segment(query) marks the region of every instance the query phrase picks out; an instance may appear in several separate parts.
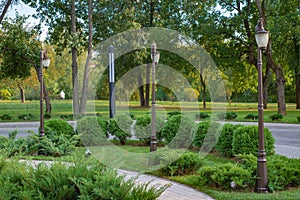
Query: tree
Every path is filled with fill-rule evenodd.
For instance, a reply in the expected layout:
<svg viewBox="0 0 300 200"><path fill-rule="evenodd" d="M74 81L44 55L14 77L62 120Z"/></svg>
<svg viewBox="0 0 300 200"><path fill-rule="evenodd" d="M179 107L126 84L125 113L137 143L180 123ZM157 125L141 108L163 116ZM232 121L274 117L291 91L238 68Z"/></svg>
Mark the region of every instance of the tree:
<svg viewBox="0 0 300 200"><path fill-rule="evenodd" d="M15 19L10 23L5 20L2 24L2 28L0 44L0 54L2 58L0 65L0 77L9 78L15 80L23 80L31 75L31 67L34 67L37 73L38 78L39 77L40 63L40 56L41 43L36 39L38 34L37 33L36 28L26 27L25 24L27 18L17 15ZM51 105L50 100L46 86L43 83L44 97L46 101L46 112L51 113ZM19 81L18 87L20 88L20 96L23 97L21 102L25 102L23 88Z"/></svg>

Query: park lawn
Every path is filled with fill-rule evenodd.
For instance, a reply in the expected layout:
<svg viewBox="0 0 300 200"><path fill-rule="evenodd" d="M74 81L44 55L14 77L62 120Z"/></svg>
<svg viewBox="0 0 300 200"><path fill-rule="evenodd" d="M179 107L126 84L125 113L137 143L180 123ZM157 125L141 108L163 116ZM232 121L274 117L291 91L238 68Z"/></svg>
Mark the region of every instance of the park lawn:
<svg viewBox="0 0 300 200"><path fill-rule="evenodd" d="M231 103L230 105L227 103L215 103L207 102L207 109L202 109L202 102L183 102L157 101L157 115L167 116L167 113L173 111L180 111L193 117L200 112L207 113L210 117L213 113L214 117L219 113L230 112L234 112L239 116L233 121L255 121L253 120L247 120L243 118L250 113L257 114L257 103ZM28 101L21 103L15 99L10 101L0 101L0 117L5 114L11 116L12 120L0 120L1 121L24 121L17 118L18 116L30 113L35 117L28 121L38 121L40 114L40 103L38 100ZM117 113L128 112L135 118L142 115L151 113L151 108L140 107L138 101L131 101L129 102L117 102ZM109 102L106 100L91 100L87 102L86 114L98 115L108 119L109 113ZM72 100L51 100L52 108L51 118L59 118L63 115L73 115L72 106ZM297 118L300 114L300 110L295 110L295 104L286 104L287 114L280 122L287 123L298 123ZM273 103L268 103L268 109L264 110L264 122L272 122L270 115L277 113L277 104ZM208 118L204 120L212 120Z"/></svg>

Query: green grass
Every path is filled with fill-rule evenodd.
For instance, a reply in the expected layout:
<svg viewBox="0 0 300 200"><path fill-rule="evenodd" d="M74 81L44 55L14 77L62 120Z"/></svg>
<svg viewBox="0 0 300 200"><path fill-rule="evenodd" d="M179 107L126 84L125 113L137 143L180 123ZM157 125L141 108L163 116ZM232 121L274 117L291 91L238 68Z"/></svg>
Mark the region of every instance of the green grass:
<svg viewBox="0 0 300 200"><path fill-rule="evenodd" d="M257 103L231 103L230 105L227 103L215 103L207 102L207 109L202 109L202 102L174 102L166 101L168 102L157 101L157 113L166 116L169 111L180 111L183 113L193 116L198 113L201 112L207 113L208 115L226 112L236 112L238 116L234 121L254 121L252 120L244 120L245 116L250 113L257 114ZM25 103L21 103L18 101L0 101L0 116L7 114L13 117L10 121L23 121L17 118L20 115L31 113L35 118L29 121L39 121L40 110L40 102L36 100L32 101L26 101ZM124 112L129 112L136 117L142 115L151 113L151 108L139 107L139 101L130 101L129 103L125 102L117 102L117 113ZM72 106L72 100L51 100L52 108L51 118L58 118L62 115L73 115ZM103 118L108 118L109 112L109 102L104 100L90 100L87 105L86 114L100 114ZM295 104L286 104L287 114L281 122L286 123L298 123L297 118L300 114L300 110L295 110ZM268 117L277 112L277 104L273 103L268 103L268 109L264 110L264 122L272 122L272 120ZM204 120L211 120L210 117Z"/></svg>

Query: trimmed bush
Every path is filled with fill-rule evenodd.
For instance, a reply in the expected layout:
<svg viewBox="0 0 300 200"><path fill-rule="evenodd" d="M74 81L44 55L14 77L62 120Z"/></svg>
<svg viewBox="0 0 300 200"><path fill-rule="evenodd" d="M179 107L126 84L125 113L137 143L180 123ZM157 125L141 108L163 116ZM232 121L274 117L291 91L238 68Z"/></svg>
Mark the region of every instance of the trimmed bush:
<svg viewBox="0 0 300 200"><path fill-rule="evenodd" d="M23 120L31 120L35 118L31 113L26 114L20 115L19 114L18 119Z"/></svg>
<svg viewBox="0 0 300 200"><path fill-rule="evenodd" d="M133 122L132 118L129 115L125 114L119 114L109 120L109 133L115 136L119 140L122 145L125 145L128 137L131 137L131 129Z"/></svg>
<svg viewBox="0 0 300 200"><path fill-rule="evenodd" d="M297 116L297 121L300 122L300 116Z"/></svg>
<svg viewBox="0 0 300 200"><path fill-rule="evenodd" d="M136 123L134 127L135 136L139 139L145 142L145 144L149 144L150 142L150 138L152 131L151 115L144 115L137 118ZM164 121L160 116L157 116L156 119L156 133L157 141L161 141L162 137L161 136L161 130L165 122Z"/></svg>
<svg viewBox="0 0 300 200"><path fill-rule="evenodd" d="M44 116L45 119L50 119L51 118L51 114L47 113L45 113Z"/></svg>
<svg viewBox="0 0 300 200"><path fill-rule="evenodd" d="M285 117L281 114L278 113L274 114L268 117L271 118L272 121L280 121Z"/></svg>
<svg viewBox="0 0 300 200"><path fill-rule="evenodd" d="M224 156L228 157L232 157L233 156L232 151L232 146L233 134L236 129L243 126L244 125L237 125L229 124L225 124L223 127L223 128L217 142L216 147L215 147L218 152Z"/></svg>
<svg viewBox="0 0 300 200"><path fill-rule="evenodd" d="M220 113L217 115L219 119L224 120L224 119L228 120L232 120L236 119L238 115L234 112L229 112L227 113Z"/></svg>
<svg viewBox="0 0 300 200"><path fill-rule="evenodd" d="M234 130L232 145L232 151L233 155L244 154L251 154L255 155L257 154L258 146L258 127L256 126L245 126L238 128L235 132ZM264 134L265 148L267 155L271 155L274 154L274 145L275 141L273 136L269 129L265 128L264 130Z"/></svg>
<svg viewBox="0 0 300 200"><path fill-rule="evenodd" d="M44 123L44 127L45 135L48 137L50 137L50 135L65 135L66 138L71 138L74 134L75 136L75 132L72 126L67 122L61 119L49 119L51 120L46 120Z"/></svg>
<svg viewBox="0 0 300 200"><path fill-rule="evenodd" d="M198 148L200 148L205 151L209 151L208 152L212 151L215 146L217 142L218 137L221 132L221 128L222 128L221 124L213 122L201 122L195 126L194 129L195 136L193 141L193 145Z"/></svg>
<svg viewBox="0 0 300 200"><path fill-rule="evenodd" d="M244 119L257 120L258 119L258 115L257 114L249 113L251 114L247 114Z"/></svg>
<svg viewBox="0 0 300 200"><path fill-rule="evenodd" d="M209 115L206 113L201 112L196 114L195 113L195 118L198 119L204 119L209 118Z"/></svg>
<svg viewBox="0 0 300 200"><path fill-rule="evenodd" d="M167 113L168 117L171 117L177 115L181 115L181 112L179 111L171 111Z"/></svg>
<svg viewBox="0 0 300 200"><path fill-rule="evenodd" d="M0 116L0 119L3 120L11 120L12 118L13 117L7 114L4 114Z"/></svg>
<svg viewBox="0 0 300 200"><path fill-rule="evenodd" d="M254 186L255 182L249 170L243 168L237 164L229 163L224 164L211 166L206 166L201 168L198 173L201 185L207 185L219 188L226 189L239 189L246 188L250 186Z"/></svg>
<svg viewBox="0 0 300 200"><path fill-rule="evenodd" d="M108 124L107 120L105 120L99 117L93 116L88 116L81 119L77 122L76 132L79 134L80 138L81 141L84 146L97 146L107 142L108 134Z"/></svg>
<svg viewBox="0 0 300 200"><path fill-rule="evenodd" d="M193 119L187 116L183 115L173 115L165 124L162 129L161 134L163 139L167 142L169 147L174 148L189 148L192 143L194 135L193 130L194 125L195 127L195 123Z"/></svg>
<svg viewBox="0 0 300 200"><path fill-rule="evenodd" d="M188 175L193 174L202 164L198 154L189 151L185 152L181 155L176 151L172 149L164 148L166 149L158 151L158 158L161 164L167 165L161 169L165 176L169 176ZM179 154L181 156L178 158Z"/></svg>

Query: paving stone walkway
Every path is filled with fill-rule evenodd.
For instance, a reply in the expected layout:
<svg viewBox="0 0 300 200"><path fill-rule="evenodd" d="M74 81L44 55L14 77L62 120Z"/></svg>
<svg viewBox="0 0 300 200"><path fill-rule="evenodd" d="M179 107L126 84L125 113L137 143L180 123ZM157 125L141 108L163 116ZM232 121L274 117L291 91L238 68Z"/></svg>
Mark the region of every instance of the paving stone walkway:
<svg viewBox="0 0 300 200"><path fill-rule="evenodd" d="M138 172L133 172L122 170L118 170L118 173L125 176L126 179L134 178L136 179L136 183L150 183L149 186L158 186L158 187L167 185L168 187L162 194L158 199L159 200L213 200L213 198L197 190L179 183L172 181L164 179L149 175L142 174L136 173Z"/></svg>

